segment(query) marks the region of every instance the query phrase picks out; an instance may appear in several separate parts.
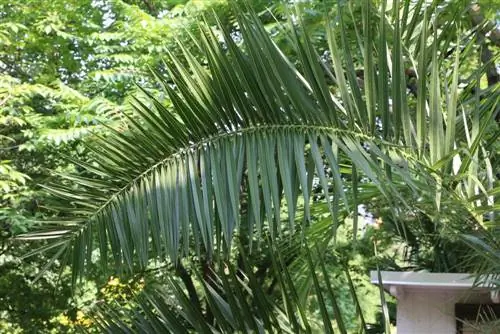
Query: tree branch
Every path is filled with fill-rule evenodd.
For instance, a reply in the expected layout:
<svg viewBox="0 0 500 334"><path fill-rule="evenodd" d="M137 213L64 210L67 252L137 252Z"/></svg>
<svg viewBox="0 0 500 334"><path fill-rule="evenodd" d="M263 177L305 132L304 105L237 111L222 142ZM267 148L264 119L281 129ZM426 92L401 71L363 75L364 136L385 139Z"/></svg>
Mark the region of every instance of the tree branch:
<svg viewBox="0 0 500 334"><path fill-rule="evenodd" d="M201 305L200 300L196 291L194 284L190 275L183 265L182 265L180 261L177 264L176 269L176 273L180 278L183 282L188 292L189 297L191 302L194 305L201 311Z"/></svg>
<svg viewBox="0 0 500 334"><path fill-rule="evenodd" d="M156 16L158 14L155 5L149 0L142 0L143 3L146 7L151 15Z"/></svg>

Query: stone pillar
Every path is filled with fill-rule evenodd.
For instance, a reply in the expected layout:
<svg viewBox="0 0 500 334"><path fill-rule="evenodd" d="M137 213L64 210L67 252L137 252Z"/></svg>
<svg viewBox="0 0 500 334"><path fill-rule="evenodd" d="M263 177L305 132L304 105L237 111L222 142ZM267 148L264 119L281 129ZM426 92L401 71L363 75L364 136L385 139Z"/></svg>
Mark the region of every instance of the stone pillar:
<svg viewBox="0 0 500 334"><path fill-rule="evenodd" d="M391 289L391 295L394 291L398 300L397 305L397 334L456 334L455 295L438 289L411 289L399 287L395 289Z"/></svg>

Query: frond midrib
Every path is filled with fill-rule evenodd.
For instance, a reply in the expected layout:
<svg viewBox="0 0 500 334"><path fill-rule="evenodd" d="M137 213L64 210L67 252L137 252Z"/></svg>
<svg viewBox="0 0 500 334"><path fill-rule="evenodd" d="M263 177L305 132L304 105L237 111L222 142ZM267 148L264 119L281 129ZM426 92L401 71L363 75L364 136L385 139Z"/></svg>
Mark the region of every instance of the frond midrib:
<svg viewBox="0 0 500 334"><path fill-rule="evenodd" d="M251 126L224 133L220 133L210 136L188 146L189 147L182 148L157 162L136 176L122 187L112 194L109 199L99 206L95 213L90 216L83 225L82 228L75 232L75 237L87 228L88 224L94 222L96 217L100 215L114 201L127 191L135 184L149 175L160 166L167 164L184 156L188 153L196 151L209 144L214 144L229 138L254 133L270 133L278 131L293 131L308 134L306 133L316 132L326 134L341 134L345 136L350 136L365 140L385 146L394 148L402 152L402 147L394 143L391 143L379 138L350 130L337 128L333 126L323 125L274 124L272 125L263 125Z"/></svg>

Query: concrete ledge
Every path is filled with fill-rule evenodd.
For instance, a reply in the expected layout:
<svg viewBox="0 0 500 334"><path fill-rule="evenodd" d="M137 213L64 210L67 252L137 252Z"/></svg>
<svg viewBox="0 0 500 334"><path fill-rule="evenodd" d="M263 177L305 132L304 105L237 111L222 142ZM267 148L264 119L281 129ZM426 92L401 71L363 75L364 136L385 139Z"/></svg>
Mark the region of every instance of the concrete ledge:
<svg viewBox="0 0 500 334"><path fill-rule="evenodd" d="M456 288L461 289L474 287L474 283L475 279L472 274L442 273L416 272L403 272L381 271L382 281L383 285L388 291L390 286L416 287L439 288L443 288L452 289ZM379 283L377 271L371 271L370 275L371 277L371 283L375 284ZM480 288L489 289L485 283L475 288Z"/></svg>

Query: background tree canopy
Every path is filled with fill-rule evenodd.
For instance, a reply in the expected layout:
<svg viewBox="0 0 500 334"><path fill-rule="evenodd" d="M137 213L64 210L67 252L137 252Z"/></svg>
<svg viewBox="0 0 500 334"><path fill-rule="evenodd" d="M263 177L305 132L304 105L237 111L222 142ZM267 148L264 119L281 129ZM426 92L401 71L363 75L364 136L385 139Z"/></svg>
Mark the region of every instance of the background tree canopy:
<svg viewBox="0 0 500 334"><path fill-rule="evenodd" d="M0 4L0 306L1 332L72 332L79 328L91 332L232 332L237 331L330 332L388 332L395 325L393 300L368 282L370 269L484 273L496 279L499 271L498 184L498 49L500 41L494 2L442 1L273 1L55 0L41 6L39 1L5 1Z"/></svg>

